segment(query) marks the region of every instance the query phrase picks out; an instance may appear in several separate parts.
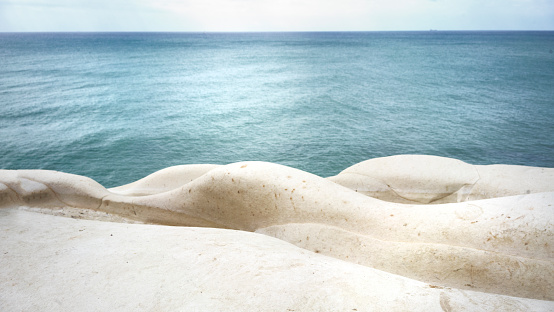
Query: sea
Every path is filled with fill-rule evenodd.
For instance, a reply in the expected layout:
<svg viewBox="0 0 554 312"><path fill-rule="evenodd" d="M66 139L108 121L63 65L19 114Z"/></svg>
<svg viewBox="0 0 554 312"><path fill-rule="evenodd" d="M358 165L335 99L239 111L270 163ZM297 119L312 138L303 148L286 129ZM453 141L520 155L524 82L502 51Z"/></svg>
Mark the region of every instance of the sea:
<svg viewBox="0 0 554 312"><path fill-rule="evenodd" d="M0 169L48 169L87 176L108 187L129 183L165 167L187 164L223 164L252 160L279 163L325 177L331 176L352 165L371 158L402 154L427 154L454 158L473 164L503 164L554 167L554 32L489 32L424 31L420 32L311 32L253 33L0 33Z"/></svg>

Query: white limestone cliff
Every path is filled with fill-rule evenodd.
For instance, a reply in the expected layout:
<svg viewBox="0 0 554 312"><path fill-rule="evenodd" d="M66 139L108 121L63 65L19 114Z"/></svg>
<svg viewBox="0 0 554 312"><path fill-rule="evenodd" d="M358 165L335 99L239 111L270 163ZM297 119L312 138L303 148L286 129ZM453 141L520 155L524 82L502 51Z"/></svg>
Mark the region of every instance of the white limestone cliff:
<svg viewBox="0 0 554 312"><path fill-rule="evenodd" d="M246 162L227 165L188 165L167 168L128 185L107 190L89 178L52 171L32 170L13 171L0 170L0 227L5 247L0 277L13 281L29 267L44 267L27 277L34 285L47 285L48 276L52 276L54 285L69 288L79 287L78 275L90 276L77 269L72 261L97 266L96 277L90 286L95 294L107 293L105 285L120 285L124 291L112 301L131 307L135 304L150 305L154 299L145 295L133 303L133 292L139 293L150 286L133 284L125 277L116 274L122 267L109 261L108 253L100 260L89 255L114 242L113 253L134 261L130 269L139 272L159 261L160 253L172 258L182 245L193 250L185 262L187 283L171 280L167 287L179 287L189 294L186 301L170 291L172 305L202 310L244 310L306 310L312 307L316 310L466 310L545 311L554 309L554 207L554 169L517 166L474 166L455 160L432 156L405 155L370 160L351 167L334 177L326 179L289 167L263 162ZM162 286L166 280L180 275L177 263L164 263L163 267L153 271L152 275L137 273L140 279ZM33 299L0 295L0 303L11 307L28 300L37 304L50 296L55 301L68 294L62 290ZM37 290L20 282L14 289L4 282L2 290L30 295ZM210 262L200 256L205 253L220 255L225 262ZM86 219L116 221L103 222L48 216L36 212ZM70 242L71 247L65 258L55 252ZM99 231L124 233L117 240ZM198 287L197 280L202 282L206 292L190 294ZM82 293L83 298L64 307L77 307L89 295ZM66 280L56 274L65 264ZM236 269L245 276L230 279ZM29 264L21 269L17 263L23 259ZM257 262L266 262L269 269L261 269ZM208 278L202 274L213 269L215 273ZM127 224L122 222L150 223L159 225ZM162 303L163 311L174 306ZM290 291L299 292L289 300ZM46 250L32 254L33 248ZM84 226L86 233L75 233ZM162 237L166 230L170 238Z"/></svg>

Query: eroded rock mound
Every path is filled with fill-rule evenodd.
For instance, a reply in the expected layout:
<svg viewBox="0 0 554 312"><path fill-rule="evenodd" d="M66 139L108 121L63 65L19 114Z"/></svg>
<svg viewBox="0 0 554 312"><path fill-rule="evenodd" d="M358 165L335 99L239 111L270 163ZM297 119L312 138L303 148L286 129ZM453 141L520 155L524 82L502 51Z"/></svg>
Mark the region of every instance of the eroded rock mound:
<svg viewBox="0 0 554 312"><path fill-rule="evenodd" d="M337 175L329 178L329 180L369 196L391 202L416 204L443 203L449 203L552 191L554 190L554 169L509 165L471 165L458 160L436 156L418 155L400 155L388 157L371 159L352 166L344 170Z"/></svg>
<svg viewBox="0 0 554 312"><path fill-rule="evenodd" d="M129 221L167 225L220 228L256 232L277 238L305 250L339 259L337 263L345 263L347 270L377 269L416 280L437 289L461 289L485 292L498 306L508 310L512 309L505 296L522 297L532 299L509 299L522 305L521 309L543 306L552 308L552 301L527 301L533 299L554 300L554 249L552 169L515 166L473 166L456 160L430 156L399 156L367 161L347 169L335 177L327 179L289 167L263 162L245 162L226 165L190 165L167 168L131 184L107 190L88 178L51 171L0 171L0 207L47 211L76 218L102 219L112 215L111 221ZM439 308L452 307L463 298L451 292L432 292L438 298ZM146 225L133 225L137 232L150 233ZM418 205L394 203L396 197ZM294 274L289 269L279 268L282 274ZM228 267L237 266L236 260L228 260ZM216 230L224 238L227 230ZM420 204L455 201L436 205ZM386 305L379 303L375 306L386 309ZM367 282L357 281L355 288ZM146 238L149 234L135 234ZM240 252L233 249L226 252L235 253ZM359 296L349 291L349 296ZM311 296L319 298L315 291Z"/></svg>

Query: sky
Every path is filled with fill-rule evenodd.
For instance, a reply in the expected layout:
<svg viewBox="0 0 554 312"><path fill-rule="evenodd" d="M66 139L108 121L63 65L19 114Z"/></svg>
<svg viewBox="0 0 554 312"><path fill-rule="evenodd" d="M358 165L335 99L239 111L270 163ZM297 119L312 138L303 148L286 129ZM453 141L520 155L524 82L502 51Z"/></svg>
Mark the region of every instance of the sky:
<svg viewBox="0 0 554 312"><path fill-rule="evenodd" d="M0 32L42 31L168 31L199 32L222 31L385 31L410 30L554 30L554 0L181 0L0 0Z"/></svg>

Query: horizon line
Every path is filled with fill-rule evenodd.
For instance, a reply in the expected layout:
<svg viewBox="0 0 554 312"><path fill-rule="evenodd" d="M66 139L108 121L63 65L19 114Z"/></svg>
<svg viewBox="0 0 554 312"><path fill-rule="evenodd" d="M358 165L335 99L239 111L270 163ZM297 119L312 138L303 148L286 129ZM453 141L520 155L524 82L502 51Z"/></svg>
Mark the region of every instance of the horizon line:
<svg viewBox="0 0 554 312"><path fill-rule="evenodd" d="M86 30L48 31L50 30L28 31L0 31L0 33L338 33L383 32L552 32L554 29L550 30L543 30L539 29L535 30L501 29L466 30L462 29L457 30L451 29L447 29L443 30L439 29L422 29L420 30L281 30L266 30L268 31L254 30L242 31L238 30L234 31L220 30L209 31L163 30L104 30L100 31Z"/></svg>

